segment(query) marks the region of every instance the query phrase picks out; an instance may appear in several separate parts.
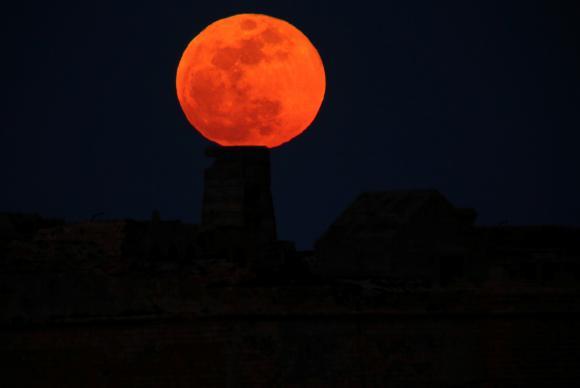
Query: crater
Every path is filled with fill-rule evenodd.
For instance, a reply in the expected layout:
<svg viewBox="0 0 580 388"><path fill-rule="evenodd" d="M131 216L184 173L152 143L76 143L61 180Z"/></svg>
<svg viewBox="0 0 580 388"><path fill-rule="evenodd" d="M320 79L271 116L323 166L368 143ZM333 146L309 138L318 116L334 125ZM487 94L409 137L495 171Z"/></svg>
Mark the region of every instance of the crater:
<svg viewBox="0 0 580 388"><path fill-rule="evenodd" d="M212 64L217 67L221 69L228 70L232 68L235 64L239 56L238 50L232 47L224 47L217 50L216 51L212 59Z"/></svg>
<svg viewBox="0 0 580 388"><path fill-rule="evenodd" d="M265 42L269 43L270 44L274 44L282 42L284 40L284 36L276 29L272 27L269 27L262 32L261 35Z"/></svg>
<svg viewBox="0 0 580 388"><path fill-rule="evenodd" d="M250 19L245 19L241 21L241 28L244 30L252 30L256 28L257 27L257 23L254 21Z"/></svg>
<svg viewBox="0 0 580 388"><path fill-rule="evenodd" d="M240 59L242 63L249 65L258 64L264 57L264 53L262 52L262 48L263 44L256 39L246 39L241 42L240 53Z"/></svg>

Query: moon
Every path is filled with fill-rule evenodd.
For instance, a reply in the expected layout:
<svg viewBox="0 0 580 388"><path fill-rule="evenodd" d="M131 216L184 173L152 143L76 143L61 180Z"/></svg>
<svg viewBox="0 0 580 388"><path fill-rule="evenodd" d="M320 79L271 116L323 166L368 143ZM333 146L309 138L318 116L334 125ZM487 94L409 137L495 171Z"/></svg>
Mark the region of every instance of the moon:
<svg viewBox="0 0 580 388"><path fill-rule="evenodd" d="M216 21L195 36L184 51L178 66L176 78L177 97L187 119L205 138L224 146L262 146L273 148L289 141L300 134L312 123L318 112L324 98L326 83L324 67L319 53L307 37L298 29L284 20L260 14L239 14Z"/></svg>

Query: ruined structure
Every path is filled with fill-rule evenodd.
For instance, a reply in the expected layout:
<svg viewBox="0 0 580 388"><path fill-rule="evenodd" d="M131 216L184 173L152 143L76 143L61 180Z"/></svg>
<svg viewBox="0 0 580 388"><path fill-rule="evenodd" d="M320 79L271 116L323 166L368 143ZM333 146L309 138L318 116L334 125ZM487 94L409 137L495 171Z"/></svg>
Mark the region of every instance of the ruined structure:
<svg viewBox="0 0 580 388"><path fill-rule="evenodd" d="M363 193L345 210L316 243L316 250L320 272L331 276L365 278L378 278L391 277L421 280L429 284L448 284L465 278L469 263L466 259L473 250L473 225L476 215L474 209L458 209L436 190L415 190L413 191L391 191L368 193Z"/></svg>
<svg viewBox="0 0 580 388"><path fill-rule="evenodd" d="M104 386L406 386L574 386L580 376L576 360L580 358L580 229L560 227L475 226L475 210L457 208L436 190L387 191L361 194L334 222L309 254L296 252L292 243L277 240L270 184L269 150L261 148L239 147L209 149L213 164L206 170L201 225L193 225L163 218L156 212L150 220L110 220L69 223L33 215L0 214L0 357L7 386L99 387Z"/></svg>
<svg viewBox="0 0 580 388"><path fill-rule="evenodd" d="M277 242L275 217L272 200L270 176L270 151L264 147L209 147L206 154L215 160L212 165L206 169L204 179L204 189L200 239L200 251L205 258L227 259L243 267L249 267L259 270L274 270L282 265L286 257L292 254L293 245Z"/></svg>
<svg viewBox="0 0 580 388"><path fill-rule="evenodd" d="M201 224L204 231L215 231L234 230L238 233L245 233L249 235L260 244L266 244L276 240L276 225L270 183L270 154L268 149L264 147L215 147L207 148L206 155L214 159L213 164L205 170L204 181L204 189Z"/></svg>

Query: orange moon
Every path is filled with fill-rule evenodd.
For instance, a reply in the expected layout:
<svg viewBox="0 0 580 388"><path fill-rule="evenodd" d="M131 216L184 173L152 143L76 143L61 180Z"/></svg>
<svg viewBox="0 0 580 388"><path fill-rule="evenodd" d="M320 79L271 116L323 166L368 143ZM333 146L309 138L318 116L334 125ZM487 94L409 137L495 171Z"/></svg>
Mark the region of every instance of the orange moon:
<svg viewBox="0 0 580 388"><path fill-rule="evenodd" d="M182 109L188 120L205 138L224 146L265 146L271 148L287 142L301 133L311 124L318 112L324 98L326 83L324 67L318 51L304 34L286 21L261 14L241 14L218 20L211 24L195 37L185 49L178 66L176 80L177 95Z"/></svg>

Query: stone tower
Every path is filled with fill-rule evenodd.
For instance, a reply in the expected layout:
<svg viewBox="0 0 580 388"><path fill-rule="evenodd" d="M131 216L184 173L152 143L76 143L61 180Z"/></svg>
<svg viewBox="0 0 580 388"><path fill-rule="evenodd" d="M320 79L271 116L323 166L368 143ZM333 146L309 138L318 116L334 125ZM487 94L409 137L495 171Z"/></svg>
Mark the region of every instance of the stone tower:
<svg viewBox="0 0 580 388"><path fill-rule="evenodd" d="M229 147L211 146L206 151L206 155L214 159L213 164L205 170L201 227L203 237L201 242L205 251L210 257L231 259L245 265L253 259L259 259L267 248L276 240L276 228L270 184L270 151L264 147Z"/></svg>

